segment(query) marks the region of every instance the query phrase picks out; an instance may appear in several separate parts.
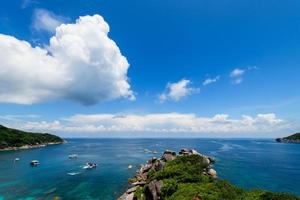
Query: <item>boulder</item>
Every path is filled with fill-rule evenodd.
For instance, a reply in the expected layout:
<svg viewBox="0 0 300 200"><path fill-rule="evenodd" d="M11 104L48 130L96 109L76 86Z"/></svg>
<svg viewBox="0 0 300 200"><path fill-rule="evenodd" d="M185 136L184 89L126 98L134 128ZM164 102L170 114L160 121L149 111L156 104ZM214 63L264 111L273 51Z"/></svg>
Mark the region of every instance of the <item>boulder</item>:
<svg viewBox="0 0 300 200"><path fill-rule="evenodd" d="M160 200L161 198L161 190L163 186L163 182L161 179L160 181L154 180L155 181L151 181L146 187L145 192L146 196L146 200Z"/></svg>
<svg viewBox="0 0 300 200"><path fill-rule="evenodd" d="M131 184L131 185L136 186L143 186L147 183L144 181L137 181L132 183Z"/></svg>
<svg viewBox="0 0 300 200"><path fill-rule="evenodd" d="M167 161L170 161L175 159L176 157L176 153L175 152L170 150L166 150L163 155L162 158Z"/></svg>
<svg viewBox="0 0 300 200"><path fill-rule="evenodd" d="M126 193L129 194L135 192L137 190L138 186L134 186L136 187L133 187L127 190Z"/></svg>
<svg viewBox="0 0 300 200"><path fill-rule="evenodd" d="M207 174L211 176L213 178L217 178L217 173L214 169L210 168L209 170L208 168Z"/></svg>
<svg viewBox="0 0 300 200"><path fill-rule="evenodd" d="M151 164L155 163L158 159L156 157L152 157L154 158L149 159L147 163L150 164Z"/></svg>
<svg viewBox="0 0 300 200"><path fill-rule="evenodd" d="M166 154L171 154L175 156L176 156L176 152L175 152L171 150L167 150L163 153Z"/></svg>
<svg viewBox="0 0 300 200"><path fill-rule="evenodd" d="M201 155L199 152L194 149L193 149L189 151L191 152L190 153L193 155Z"/></svg>
<svg viewBox="0 0 300 200"><path fill-rule="evenodd" d="M141 173L149 172L148 171L152 168L152 164L146 164L145 166L141 167L141 171L140 169Z"/></svg>
<svg viewBox="0 0 300 200"><path fill-rule="evenodd" d="M211 163L209 158L205 156L203 157L202 158L202 163L207 166L211 164L209 163Z"/></svg>
<svg viewBox="0 0 300 200"><path fill-rule="evenodd" d="M186 148L184 148L180 150L179 154L182 155L189 155L190 154L190 150Z"/></svg>
<svg viewBox="0 0 300 200"><path fill-rule="evenodd" d="M208 158L210 161L210 163L215 163L215 159L211 157L208 157Z"/></svg>
<svg viewBox="0 0 300 200"><path fill-rule="evenodd" d="M134 193L130 193L130 194L125 193L120 197L119 196L118 200L134 200Z"/></svg>
<svg viewBox="0 0 300 200"><path fill-rule="evenodd" d="M158 171L162 169L163 169L163 168L165 164L166 163L160 160L157 160L154 164L153 166L154 170Z"/></svg>

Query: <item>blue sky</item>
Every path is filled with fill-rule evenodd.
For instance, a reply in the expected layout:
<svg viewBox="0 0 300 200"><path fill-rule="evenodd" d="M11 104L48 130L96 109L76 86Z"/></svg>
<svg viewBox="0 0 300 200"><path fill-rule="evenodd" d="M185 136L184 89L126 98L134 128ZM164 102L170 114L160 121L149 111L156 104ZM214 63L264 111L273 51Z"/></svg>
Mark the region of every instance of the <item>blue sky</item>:
<svg viewBox="0 0 300 200"><path fill-rule="evenodd" d="M299 87L300 61L300 1L295 1L191 1L152 1L78 0L61 2L57 0L46 1L32 0L18 0L3 2L0 10L0 32L3 36L0 41L0 57L4 64L0 73L0 100L1 122L7 125L28 130L53 132L63 136L74 137L104 137L108 135L150 137L155 131L155 136L175 137L179 136L216 137L273 137L298 131L300 119L300 91ZM94 41L97 47L91 46L76 50L78 40L73 40L71 44L59 42L57 46L49 44L49 39L57 33L57 28L62 24L76 24L77 31L86 30L82 41ZM88 31L99 30L105 22L109 27L109 33L104 33L106 38L97 40ZM73 50L78 56L88 52L90 63L83 65L76 58L66 54ZM26 48L22 44L23 39L31 45L28 58L18 51L17 47ZM45 63L43 57L35 50L36 45L46 51L50 60ZM96 19L95 14L105 19L86 28L85 23ZM106 64L100 65L108 54L117 55L117 59L110 57ZM75 21L81 16L91 16L80 22ZM98 64L96 71L91 60L96 60ZM67 35L67 28L60 33ZM65 71L61 71L62 66L67 66ZM79 126L77 120L85 123ZM68 33L76 35L76 30Z"/></svg>

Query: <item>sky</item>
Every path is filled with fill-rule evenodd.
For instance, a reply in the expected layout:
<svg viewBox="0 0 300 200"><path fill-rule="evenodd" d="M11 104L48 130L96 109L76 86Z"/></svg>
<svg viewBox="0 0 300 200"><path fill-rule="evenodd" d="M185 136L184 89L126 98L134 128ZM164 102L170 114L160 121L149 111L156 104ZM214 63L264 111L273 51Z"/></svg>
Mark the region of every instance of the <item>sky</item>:
<svg viewBox="0 0 300 200"><path fill-rule="evenodd" d="M222 1L200 0L154 0L148 1L128 0L124 1L108 0L74 0L70 1L48 0L14 0L2 2L0 11L0 123L7 126L31 131L52 133L65 137L163 137L272 138L291 134L300 130L300 12L300 2L296 0L274 1L248 0L243 1L231 0Z"/></svg>

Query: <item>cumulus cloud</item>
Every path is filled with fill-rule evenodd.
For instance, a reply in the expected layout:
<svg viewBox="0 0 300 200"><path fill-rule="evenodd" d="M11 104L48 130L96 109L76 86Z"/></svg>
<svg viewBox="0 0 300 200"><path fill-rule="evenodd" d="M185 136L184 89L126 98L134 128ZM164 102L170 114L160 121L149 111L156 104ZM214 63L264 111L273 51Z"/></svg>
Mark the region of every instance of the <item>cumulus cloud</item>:
<svg viewBox="0 0 300 200"><path fill-rule="evenodd" d="M219 75L213 78L208 78L203 81L203 86L206 86L217 82L218 80L219 82L220 76Z"/></svg>
<svg viewBox="0 0 300 200"><path fill-rule="evenodd" d="M108 37L109 26L100 15L79 17L74 24L63 24L56 28L55 34L50 40L49 46L44 48L40 47L33 47L30 43L14 38L16 37L0 34L0 58L1 62L0 77L0 102L24 104L29 104L47 101L53 99L67 99L76 101L83 104L94 104L98 102L113 100L121 97L125 98L134 99L133 93L128 82L127 72L129 67L127 60L121 53L116 43Z"/></svg>
<svg viewBox="0 0 300 200"><path fill-rule="evenodd" d="M64 23L66 20L66 18L55 14L47 10L43 9L35 9L33 16L33 28L37 31L46 31L52 33L54 33L56 28L57 27Z"/></svg>
<svg viewBox="0 0 300 200"><path fill-rule="evenodd" d="M201 89L197 88L190 87L191 83L191 81L186 79L183 79L178 82L174 83L168 83L166 87L166 91L158 96L160 102L165 102L163 101L169 100L178 101L187 96L191 95L191 94L199 92L200 90Z"/></svg>
<svg viewBox="0 0 300 200"><path fill-rule="evenodd" d="M247 71L249 71L259 69L255 66L251 66L243 69L239 68L237 68L232 71L231 70L230 77L231 79L233 84L239 84L243 82L243 77Z"/></svg>
<svg viewBox="0 0 300 200"><path fill-rule="evenodd" d="M263 114L259 114L255 116L251 116L245 115L237 119L231 118L226 114L218 114L212 117L201 117L194 114L166 113L155 113L153 114L137 115L133 114L129 115L122 115L104 114L82 115L80 114L57 120L51 122L41 121L28 121L23 123L19 122L15 124L20 128L31 131L38 131L60 133L72 133L74 137L79 134L94 133L96 134L116 132L123 133L131 133L138 132L142 134L153 133L166 133L171 134L181 133L204 134L207 136L217 134L222 134L225 136L232 136L236 134L248 135L252 133L259 133L264 134L287 129L291 128L291 123L279 118L273 113Z"/></svg>

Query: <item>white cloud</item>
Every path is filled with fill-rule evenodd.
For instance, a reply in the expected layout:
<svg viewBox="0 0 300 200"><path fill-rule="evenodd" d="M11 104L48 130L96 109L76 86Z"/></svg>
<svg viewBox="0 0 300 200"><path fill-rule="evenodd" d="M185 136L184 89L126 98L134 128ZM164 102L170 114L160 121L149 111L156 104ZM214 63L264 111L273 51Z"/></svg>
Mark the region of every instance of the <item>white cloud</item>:
<svg viewBox="0 0 300 200"><path fill-rule="evenodd" d="M18 121L16 127L31 131L37 131L59 133L68 133L74 137L79 135L82 136L89 133L94 133L94 137L98 134L117 132L122 133L132 133L137 132L141 134L153 133L164 134L169 134L170 138L173 134L184 133L201 134L207 136L213 136L216 134L222 134L227 137L233 136L239 134L247 136L251 136L252 133L261 134L273 133L279 131L290 129L292 125L288 122L279 118L274 113L264 114L259 114L253 117L245 115L237 119L230 118L228 114L218 114L212 117L200 117L194 114L166 113L154 113L156 114L134 115L135 114L127 115L100 114L86 115L73 115L73 116L51 122L41 121L29 121L22 123Z"/></svg>
<svg viewBox="0 0 300 200"><path fill-rule="evenodd" d="M191 95L191 94L199 92L200 90L201 89L197 88L190 87L191 83L191 81L189 80L183 79L178 82L174 83L168 83L166 87L166 92L163 93L158 96L159 101L162 102L169 100L178 101L187 96Z"/></svg>
<svg viewBox="0 0 300 200"><path fill-rule="evenodd" d="M220 76L219 75L213 78L208 78L204 80L203 85L206 86L217 82L218 80L219 82Z"/></svg>
<svg viewBox="0 0 300 200"><path fill-rule="evenodd" d="M234 78L239 77L240 77L246 72L244 71L246 70L237 68L235 69L230 73L230 77Z"/></svg>
<svg viewBox="0 0 300 200"><path fill-rule="evenodd" d="M80 17L74 24L63 24L56 28L55 36L51 37L49 46L45 48L37 47L32 47L28 42L19 40L11 36L0 34L0 58L1 62L0 77L0 102L16 103L21 104L29 104L41 102L59 98L73 100L85 104L93 104L104 101L113 100L122 97L133 99L135 98L128 82L127 72L129 65L126 58L122 55L116 43L108 37L109 26L100 15Z"/></svg>
<svg viewBox="0 0 300 200"><path fill-rule="evenodd" d="M232 80L232 83L235 84L239 84L243 82L243 77L247 71L249 71L259 69L255 66L251 66L243 69L237 68L232 71L231 71L230 75L229 75Z"/></svg>
<svg viewBox="0 0 300 200"><path fill-rule="evenodd" d="M54 33L56 28L62 24L66 21L66 18L63 17L55 14L49 11L42 9L35 9L33 16L33 28L38 31L42 31L40 30L46 31L52 33Z"/></svg>

